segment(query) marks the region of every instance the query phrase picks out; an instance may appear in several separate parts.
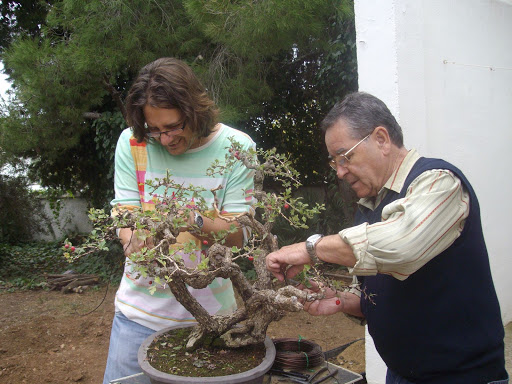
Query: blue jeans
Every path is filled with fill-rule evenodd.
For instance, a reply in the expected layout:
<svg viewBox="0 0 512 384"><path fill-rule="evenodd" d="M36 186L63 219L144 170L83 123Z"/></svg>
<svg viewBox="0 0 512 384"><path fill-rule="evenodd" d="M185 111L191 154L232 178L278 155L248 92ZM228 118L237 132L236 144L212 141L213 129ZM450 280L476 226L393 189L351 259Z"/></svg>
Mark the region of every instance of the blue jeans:
<svg viewBox="0 0 512 384"><path fill-rule="evenodd" d="M394 372L388 369L387 371L386 378L386 384L415 384L405 379ZM506 379L504 380L494 381L487 384L508 384L510 380Z"/></svg>
<svg viewBox="0 0 512 384"><path fill-rule="evenodd" d="M112 326L109 349L106 368L103 381L103 384L108 384L113 380L135 374L141 372L137 357L138 350L143 341L155 331L132 321L127 318L120 312L116 312Z"/></svg>

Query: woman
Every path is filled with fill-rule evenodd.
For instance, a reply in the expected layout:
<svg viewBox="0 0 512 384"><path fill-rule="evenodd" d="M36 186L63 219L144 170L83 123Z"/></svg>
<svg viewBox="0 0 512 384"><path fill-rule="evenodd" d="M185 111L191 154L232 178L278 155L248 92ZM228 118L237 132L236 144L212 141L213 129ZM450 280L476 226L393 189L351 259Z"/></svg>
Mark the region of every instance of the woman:
<svg viewBox="0 0 512 384"><path fill-rule="evenodd" d="M145 183L156 178L164 178L168 170L175 181L185 185L201 186L206 190L202 196L211 207L213 201L212 188L222 185L216 197L219 208L228 215L234 215L251 210L253 182L253 173L241 164L237 164L222 175L206 176L206 170L214 160L223 161L233 137L245 150L256 147L251 138L242 132L217 122L218 110L193 72L184 62L173 58L161 58L145 66L131 87L126 101L128 120L131 127L122 132L116 148L115 163L115 197L111 204L115 215L117 207L124 209L140 207L144 210L153 210L155 194L149 191ZM116 379L140 372L137 360L137 351L143 340L155 331L183 322L194 322L193 317L174 297L167 286L158 286L154 295L150 294L149 287L155 285L151 277L144 278L133 274L130 262L126 262L124 274L115 299L116 312L113 323L104 384ZM196 290L188 288L203 307L213 314L229 313L237 308L230 280L217 279L206 289ZM229 229L231 224L219 218L212 219L191 211L188 221L189 225L199 226L203 235ZM152 244L139 240L131 229L126 228L119 231L119 237L126 256ZM177 242L183 242L193 239L198 244L209 243L209 238L183 228ZM242 228L228 236L226 244L241 246L246 232ZM162 192L157 190L156 197Z"/></svg>

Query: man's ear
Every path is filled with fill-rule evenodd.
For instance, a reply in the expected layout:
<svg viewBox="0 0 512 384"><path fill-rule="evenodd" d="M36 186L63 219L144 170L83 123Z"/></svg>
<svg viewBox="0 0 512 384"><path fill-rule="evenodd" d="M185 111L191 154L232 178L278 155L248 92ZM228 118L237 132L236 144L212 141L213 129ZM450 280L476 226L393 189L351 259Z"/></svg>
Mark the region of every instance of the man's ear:
<svg viewBox="0 0 512 384"><path fill-rule="evenodd" d="M386 128L382 126L377 126L372 134L373 137L374 135L374 139L377 143L378 147L386 153L388 153L391 149L391 140L388 132Z"/></svg>

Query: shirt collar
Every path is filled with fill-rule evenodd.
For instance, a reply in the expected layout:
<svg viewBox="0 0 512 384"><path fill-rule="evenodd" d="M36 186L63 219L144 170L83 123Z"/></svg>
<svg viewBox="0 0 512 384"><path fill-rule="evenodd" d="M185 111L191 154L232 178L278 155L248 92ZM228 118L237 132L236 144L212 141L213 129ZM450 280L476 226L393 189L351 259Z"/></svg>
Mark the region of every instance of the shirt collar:
<svg viewBox="0 0 512 384"><path fill-rule="evenodd" d="M399 193L402 189L407 177L415 163L421 157L415 149L411 149L407 154L399 165L394 171L383 187L381 189L376 197L361 198L357 203L373 210L382 200L389 190Z"/></svg>

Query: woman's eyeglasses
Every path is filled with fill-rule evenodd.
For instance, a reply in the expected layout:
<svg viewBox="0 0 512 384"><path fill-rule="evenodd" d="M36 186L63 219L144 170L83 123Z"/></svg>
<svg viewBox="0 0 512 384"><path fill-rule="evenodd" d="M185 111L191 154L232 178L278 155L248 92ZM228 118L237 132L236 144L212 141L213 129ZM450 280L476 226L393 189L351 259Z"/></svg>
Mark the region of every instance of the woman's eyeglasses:
<svg viewBox="0 0 512 384"><path fill-rule="evenodd" d="M169 137L170 136L174 136L183 132L185 128L186 123L186 119L182 125L166 131L150 131L148 128L146 123L144 124L145 130L145 136L149 138L160 139L162 134L163 134Z"/></svg>

